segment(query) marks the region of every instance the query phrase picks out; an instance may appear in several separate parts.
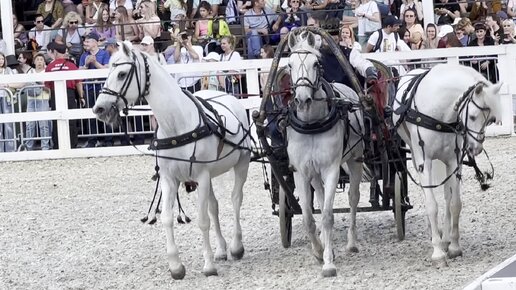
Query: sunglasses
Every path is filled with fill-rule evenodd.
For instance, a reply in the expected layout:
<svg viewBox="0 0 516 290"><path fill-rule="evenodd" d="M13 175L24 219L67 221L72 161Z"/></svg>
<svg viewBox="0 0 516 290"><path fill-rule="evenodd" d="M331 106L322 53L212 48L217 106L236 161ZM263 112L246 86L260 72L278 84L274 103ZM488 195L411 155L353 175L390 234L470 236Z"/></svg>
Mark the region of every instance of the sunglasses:
<svg viewBox="0 0 516 290"><path fill-rule="evenodd" d="M141 45L147 47L145 46L149 46L149 44L143 43L141 43Z"/></svg>
<svg viewBox="0 0 516 290"><path fill-rule="evenodd" d="M291 1L291 3L300 3L300 1Z"/></svg>
<svg viewBox="0 0 516 290"><path fill-rule="evenodd" d="M80 22L76 21L68 21L70 22L68 23L74 25L72 24L77 24Z"/></svg>
<svg viewBox="0 0 516 290"><path fill-rule="evenodd" d="M38 23L43 23L43 20L36 20L35 23L40 24Z"/></svg>

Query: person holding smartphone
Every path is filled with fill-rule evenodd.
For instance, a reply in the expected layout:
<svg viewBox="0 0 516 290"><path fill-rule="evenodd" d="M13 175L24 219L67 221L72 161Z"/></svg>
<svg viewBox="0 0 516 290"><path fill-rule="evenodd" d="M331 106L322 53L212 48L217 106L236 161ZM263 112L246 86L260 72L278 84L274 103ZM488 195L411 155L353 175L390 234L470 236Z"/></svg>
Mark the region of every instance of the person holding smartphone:
<svg viewBox="0 0 516 290"><path fill-rule="evenodd" d="M192 36L186 32L183 32L176 36L171 33L171 36L175 42L175 46L174 57L175 63L185 64L190 63L199 63L203 55L203 50L201 46L196 45L192 45ZM192 93L200 90L201 88L200 76L196 73L180 73L175 75L177 81L180 87L186 89Z"/></svg>

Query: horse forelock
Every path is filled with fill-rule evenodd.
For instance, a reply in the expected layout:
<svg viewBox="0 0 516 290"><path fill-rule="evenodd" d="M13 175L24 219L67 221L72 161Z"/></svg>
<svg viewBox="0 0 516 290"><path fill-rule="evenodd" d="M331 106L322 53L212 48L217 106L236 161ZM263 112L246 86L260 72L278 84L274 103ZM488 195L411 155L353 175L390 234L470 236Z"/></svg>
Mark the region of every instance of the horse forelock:
<svg viewBox="0 0 516 290"><path fill-rule="evenodd" d="M292 51L293 53L298 52L307 52L316 55L316 56L319 60L321 58L321 54L319 50L318 50L313 46L312 46L307 42L309 41L303 40L305 41L298 42L292 49Z"/></svg>

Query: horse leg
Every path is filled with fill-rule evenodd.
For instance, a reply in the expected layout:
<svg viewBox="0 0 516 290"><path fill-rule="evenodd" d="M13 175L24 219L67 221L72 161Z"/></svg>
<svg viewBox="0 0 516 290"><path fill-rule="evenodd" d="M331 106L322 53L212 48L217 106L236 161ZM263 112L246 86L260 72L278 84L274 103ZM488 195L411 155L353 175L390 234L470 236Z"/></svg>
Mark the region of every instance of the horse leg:
<svg viewBox="0 0 516 290"><path fill-rule="evenodd" d="M247 178L249 165L249 158L243 156L239 161L234 168L235 180L234 187L232 193L232 202L234 210L234 227L233 238L231 242L230 250L231 254L234 259L240 259L243 257L245 250L242 241L242 231L240 221L240 211L242 203L243 197L243 187L245 182Z"/></svg>
<svg viewBox="0 0 516 290"><path fill-rule="evenodd" d="M174 235L174 222L173 209L176 198L177 198L179 181L164 175L161 184L163 200L161 219L166 233L167 256L167 260L169 264L169 269L173 279L183 279L185 275L185 268L179 256L179 251L175 242Z"/></svg>
<svg viewBox="0 0 516 290"><path fill-rule="evenodd" d="M311 197L310 188L310 181L298 172L294 172L294 178L297 192L300 200L300 204L302 209L303 221L309 238L312 245L312 253L319 261L323 261L323 249L320 240L316 234L316 226L312 211Z"/></svg>
<svg viewBox="0 0 516 290"><path fill-rule="evenodd" d="M227 256L226 247L227 247L226 242L222 234L220 226L218 201L217 200L214 193L212 184L210 181L210 190L208 207L210 218L213 222L216 235L217 247L215 253L215 260L227 260Z"/></svg>
<svg viewBox="0 0 516 290"><path fill-rule="evenodd" d="M458 256L462 256L462 250L459 244L459 219L462 208L462 204L460 194L460 184L458 179L454 177L449 179L449 185L448 189L450 190L451 200L449 209L451 213L451 242L448 248L448 257L453 258ZM452 174L458 164L454 163L456 164L447 165L447 174Z"/></svg>
<svg viewBox="0 0 516 290"><path fill-rule="evenodd" d="M432 238L433 252L431 258L433 263L436 267L447 266L446 258L446 254L441 247L441 235L439 230L438 217L438 207L437 202L435 198L433 190L430 188L423 188L425 196L425 205L429 222L430 224ZM417 168L421 178L421 183L424 185L428 185L432 184L433 180L432 175L432 160L426 159L421 166ZM416 164L422 164L420 163L416 161Z"/></svg>
<svg viewBox="0 0 516 290"><path fill-rule="evenodd" d="M360 197L360 193L359 188L362 177L363 165L362 163L351 159L347 161L348 169L349 167L350 181L350 186L348 194L349 198L350 212L350 225L348 231L348 242L346 248L347 252L358 252L357 242L356 223L356 219L357 209Z"/></svg>
<svg viewBox="0 0 516 290"><path fill-rule="evenodd" d="M314 189L314 192L318 202L321 212L322 213L324 209L324 188L322 180L318 175L317 177L316 177L312 180L311 184ZM322 230L319 237L322 244L324 247L324 238Z"/></svg>
<svg viewBox="0 0 516 290"><path fill-rule="evenodd" d="M208 207L210 195L210 188L211 180L208 172L206 172L199 176L198 179L199 186L198 187L198 224L203 236L203 254L205 262L203 269L203 274L206 276L218 275L217 270L213 262L214 259L213 254L211 247L209 235L210 223L210 219L208 213Z"/></svg>
<svg viewBox="0 0 516 290"><path fill-rule="evenodd" d="M333 247L333 239L332 237L334 221L333 207L336 188L340 171L340 163L326 172L325 171L324 194L324 205L322 211L322 229L321 233L324 241L324 251L323 255L324 263L322 273L323 277L332 277L337 275L336 267L333 262L334 258Z"/></svg>

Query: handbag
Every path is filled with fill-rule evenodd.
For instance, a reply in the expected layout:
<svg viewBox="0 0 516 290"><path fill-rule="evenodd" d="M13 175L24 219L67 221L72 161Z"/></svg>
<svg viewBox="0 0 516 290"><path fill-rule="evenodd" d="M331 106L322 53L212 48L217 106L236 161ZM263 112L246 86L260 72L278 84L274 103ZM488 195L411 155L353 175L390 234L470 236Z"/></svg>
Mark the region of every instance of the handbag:
<svg viewBox="0 0 516 290"><path fill-rule="evenodd" d="M43 20L44 25L51 27L54 21L53 14L55 7L55 2L54 0L51 11L50 12Z"/></svg>

